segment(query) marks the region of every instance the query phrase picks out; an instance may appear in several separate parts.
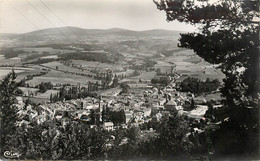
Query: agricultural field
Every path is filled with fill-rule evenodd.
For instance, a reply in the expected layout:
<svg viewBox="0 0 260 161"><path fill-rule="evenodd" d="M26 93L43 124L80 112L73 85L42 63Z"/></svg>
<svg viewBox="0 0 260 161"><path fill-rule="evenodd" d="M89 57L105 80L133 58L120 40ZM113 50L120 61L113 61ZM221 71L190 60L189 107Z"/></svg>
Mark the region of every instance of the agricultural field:
<svg viewBox="0 0 260 161"><path fill-rule="evenodd" d="M69 84L76 85L78 83L85 84L89 82L89 81L94 82L98 81L90 77L82 76L74 74L66 73L58 71L50 70L46 75L39 77L35 77L31 80L27 81L28 82L30 86L35 86L41 83L42 82L50 82L54 85L59 84Z"/></svg>
<svg viewBox="0 0 260 161"><path fill-rule="evenodd" d="M225 76L224 75L220 70L216 69L211 65L210 65L206 67L201 67L197 65L190 65L188 69L184 70L177 70L178 73L181 73L182 76L180 77L179 81L181 81L186 78L189 77L193 77L198 78L202 80L206 80L207 78L214 79L219 79L217 80L222 81Z"/></svg>
<svg viewBox="0 0 260 161"><path fill-rule="evenodd" d="M173 66L174 68L175 66L175 64L173 62L171 63L165 61L159 60L158 62L157 60L157 65L156 63L154 67L155 69L160 68L162 74L163 73L167 73L165 72L170 73Z"/></svg>
<svg viewBox="0 0 260 161"><path fill-rule="evenodd" d="M181 51L177 53L176 52L173 56L167 57L167 61L170 62L172 62L176 64L176 70L177 72L182 74L182 78L181 76L179 80L180 81L188 77L193 77L198 78L204 80L206 80L206 78L215 79L219 79L221 82L224 77L224 74L213 65L208 63L204 61L196 55L191 55L191 51L187 50L183 51Z"/></svg>
<svg viewBox="0 0 260 161"><path fill-rule="evenodd" d="M6 75L12 71L13 68L16 74L17 74L17 78L16 80L18 81L24 78L24 76L25 78L27 74L30 74L36 72L34 73L39 73L39 72L31 68L14 67L13 67L0 67L0 78L2 78Z"/></svg>
<svg viewBox="0 0 260 161"><path fill-rule="evenodd" d="M57 59L58 57L58 55L74 52L74 50L70 50L64 49L63 48L56 45L53 45L58 48L57 49L52 47L30 46L32 47L16 47L4 48L2 49L2 53L5 57L6 58L5 60L1 58L0 59L0 65L21 65L25 63L30 63L38 60L39 59Z"/></svg>
<svg viewBox="0 0 260 161"><path fill-rule="evenodd" d="M0 60L5 59L5 56L0 54Z"/></svg>
<svg viewBox="0 0 260 161"><path fill-rule="evenodd" d="M9 73L11 72L11 69L0 68L0 77L1 79ZM14 71L18 73L19 72L24 72L22 70L20 71L16 70Z"/></svg>
<svg viewBox="0 0 260 161"><path fill-rule="evenodd" d="M120 55L121 53L124 57L129 58L135 58L136 56L127 52L120 52ZM126 51L130 51L130 50L127 46L125 50Z"/></svg>
<svg viewBox="0 0 260 161"><path fill-rule="evenodd" d="M60 58L56 55L49 55L51 56L45 56L39 58L41 59L56 59Z"/></svg>
<svg viewBox="0 0 260 161"><path fill-rule="evenodd" d="M115 64L103 63L92 61L76 60L72 60L72 64L79 67L84 68L82 69L92 70L96 69L97 71L100 70L104 70L104 71L109 69L114 71L114 72L118 71L122 71L123 69L123 65L119 64Z"/></svg>
<svg viewBox="0 0 260 161"><path fill-rule="evenodd" d="M123 79L118 82L129 82L127 81L134 82L139 82L140 78L142 81L151 81L151 79L152 79L156 76L156 72L155 71L147 72L143 71L139 76L132 77Z"/></svg>
<svg viewBox="0 0 260 161"><path fill-rule="evenodd" d="M184 62L188 62L196 64L203 62L203 59L196 55L192 56L191 56L188 58L183 60Z"/></svg>
<svg viewBox="0 0 260 161"><path fill-rule="evenodd" d="M113 73L119 76L120 75L124 75L128 76L132 74L132 73L135 71L131 69L127 69L127 71L119 72L115 72Z"/></svg>
<svg viewBox="0 0 260 161"><path fill-rule="evenodd" d="M17 57L11 58L7 58L1 57L0 60L0 66L13 65L17 66L18 65L22 65L22 59Z"/></svg>
<svg viewBox="0 0 260 161"><path fill-rule="evenodd" d="M42 64L40 65L48 68L49 68L53 70L57 70L58 71L72 73L76 74L76 73L88 76L93 76L97 75L87 70L81 70L75 67L65 65L57 61L53 61L55 62L51 62Z"/></svg>
<svg viewBox="0 0 260 161"><path fill-rule="evenodd" d="M17 73L17 77L16 80L19 81L24 78L26 78L27 75L33 75L38 74L42 72L44 72L44 70L35 68L25 68L27 69L20 73Z"/></svg>
<svg viewBox="0 0 260 161"><path fill-rule="evenodd" d="M62 49L62 47L57 46L58 49L54 49L51 47L39 47L35 46L37 47L24 47L14 48L14 51L21 51L21 53L27 53L38 54L42 54L46 53L54 55L52 54L62 54L70 52L71 52L73 51L69 50Z"/></svg>

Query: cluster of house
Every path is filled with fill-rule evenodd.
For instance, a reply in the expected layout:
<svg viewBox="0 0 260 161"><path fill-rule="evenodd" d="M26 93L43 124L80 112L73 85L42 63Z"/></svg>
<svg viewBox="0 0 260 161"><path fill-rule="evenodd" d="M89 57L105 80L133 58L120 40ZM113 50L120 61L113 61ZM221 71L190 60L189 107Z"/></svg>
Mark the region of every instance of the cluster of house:
<svg viewBox="0 0 260 161"><path fill-rule="evenodd" d="M192 96L173 90L169 86L163 89L153 88L143 88L131 90L127 93L119 95L117 91L115 95L104 95L99 98L88 97L83 99L71 100L54 103L43 104L36 107L29 105L25 108L25 104L22 99L23 98L17 97L16 105L18 109L18 114L19 118L18 125L27 124L31 122L36 122L37 124L41 124L48 120L52 120L54 119L60 122L63 127L68 123L68 120L75 120L87 122L91 122L91 114L98 116L96 121L92 121L92 127L94 127L97 122L102 122L104 129L109 130L113 130L117 127L111 122L104 122L102 119L102 112L104 108L108 108L113 111L124 111L125 117L125 122L120 126L126 128L131 125L139 125L151 121L160 121L161 118L169 115L171 111L175 111L181 114L186 114L187 112L183 110L183 104L187 101L189 101Z"/></svg>

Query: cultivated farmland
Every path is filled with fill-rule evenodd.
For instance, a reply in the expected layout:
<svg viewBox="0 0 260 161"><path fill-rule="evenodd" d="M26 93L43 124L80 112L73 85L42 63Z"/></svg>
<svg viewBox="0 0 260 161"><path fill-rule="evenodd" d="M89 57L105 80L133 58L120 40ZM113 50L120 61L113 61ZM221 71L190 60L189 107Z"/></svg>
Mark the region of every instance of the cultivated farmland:
<svg viewBox="0 0 260 161"><path fill-rule="evenodd" d="M35 86L41 83L42 82L50 82L54 85L59 84L69 84L76 85L78 83L84 84L88 83L88 81L94 82L98 81L90 77L87 77L74 74L66 73L58 71L50 70L46 75L39 77L35 77L31 80L28 81L29 85L31 86Z"/></svg>

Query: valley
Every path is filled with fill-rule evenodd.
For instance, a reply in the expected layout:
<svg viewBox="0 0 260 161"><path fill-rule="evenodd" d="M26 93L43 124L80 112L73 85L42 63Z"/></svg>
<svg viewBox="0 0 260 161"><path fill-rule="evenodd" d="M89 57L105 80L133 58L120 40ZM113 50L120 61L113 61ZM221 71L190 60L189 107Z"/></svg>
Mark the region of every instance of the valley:
<svg viewBox="0 0 260 161"><path fill-rule="evenodd" d="M88 87L89 83L97 83L101 86L103 77L109 72L114 73L111 75L117 75L120 83L125 82L137 83L144 80L148 86L151 79L156 78L156 70L160 70L160 72L165 74L175 72L180 74L180 80L190 77L196 77L205 80L206 78L222 80L223 74L213 66L205 62L190 50L184 49L177 47L179 31L158 30L142 31L134 31L115 28L106 30L93 30L70 27L70 30L67 28L59 28L66 33L67 38L64 40L64 35L60 35L55 29L46 29L23 34L6 35L0 39L0 44L1 48L0 53L0 76L1 78L13 69L17 74L17 80L25 79L25 86L21 88L24 93L28 93L28 91L36 91L38 84L51 82L56 90L65 85ZM46 102L52 93L51 89L38 96L31 96L37 98L37 102ZM69 31L71 30L75 32L77 36Z"/></svg>

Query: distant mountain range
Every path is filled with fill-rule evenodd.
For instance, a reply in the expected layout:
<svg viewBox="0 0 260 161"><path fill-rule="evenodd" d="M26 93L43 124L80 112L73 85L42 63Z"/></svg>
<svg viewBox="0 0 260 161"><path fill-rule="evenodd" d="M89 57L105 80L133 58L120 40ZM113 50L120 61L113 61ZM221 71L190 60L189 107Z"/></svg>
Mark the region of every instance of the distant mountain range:
<svg viewBox="0 0 260 161"><path fill-rule="evenodd" d="M179 32L181 31L168 30L156 29L152 30L138 31L123 29L119 28L103 29L84 29L76 27L63 27L59 28L51 28L40 30L35 31L23 34L21 35L39 35L43 34L50 35L56 34L54 35L76 35L80 36L85 35L111 35L130 36L158 36L173 35L181 33Z"/></svg>
<svg viewBox="0 0 260 161"><path fill-rule="evenodd" d="M119 28L103 29L84 29L76 27L63 27L59 28L49 28L35 31L22 34L10 34L0 33L0 38L12 38L10 39L17 38L25 37L32 38L36 38L39 36L50 37L50 38L54 36L62 38L63 37L70 37L75 36L75 37L96 36L107 36L111 35L116 36L132 36L136 37L157 36L178 36L181 32L182 31L166 30L159 29L140 31L128 30Z"/></svg>
<svg viewBox="0 0 260 161"><path fill-rule="evenodd" d="M178 41L177 40L179 36L183 31L166 30L158 29L141 31L137 31L118 28L104 29L86 29L75 27L62 27L58 28L49 28L35 31L21 34L0 34L0 42L2 39L5 43L1 46L27 46L44 44L59 43L57 44L72 43L87 42L92 41L96 42L107 41L105 42L112 41L117 41L133 39L143 39L141 38L149 39L153 38L165 39L165 38Z"/></svg>

